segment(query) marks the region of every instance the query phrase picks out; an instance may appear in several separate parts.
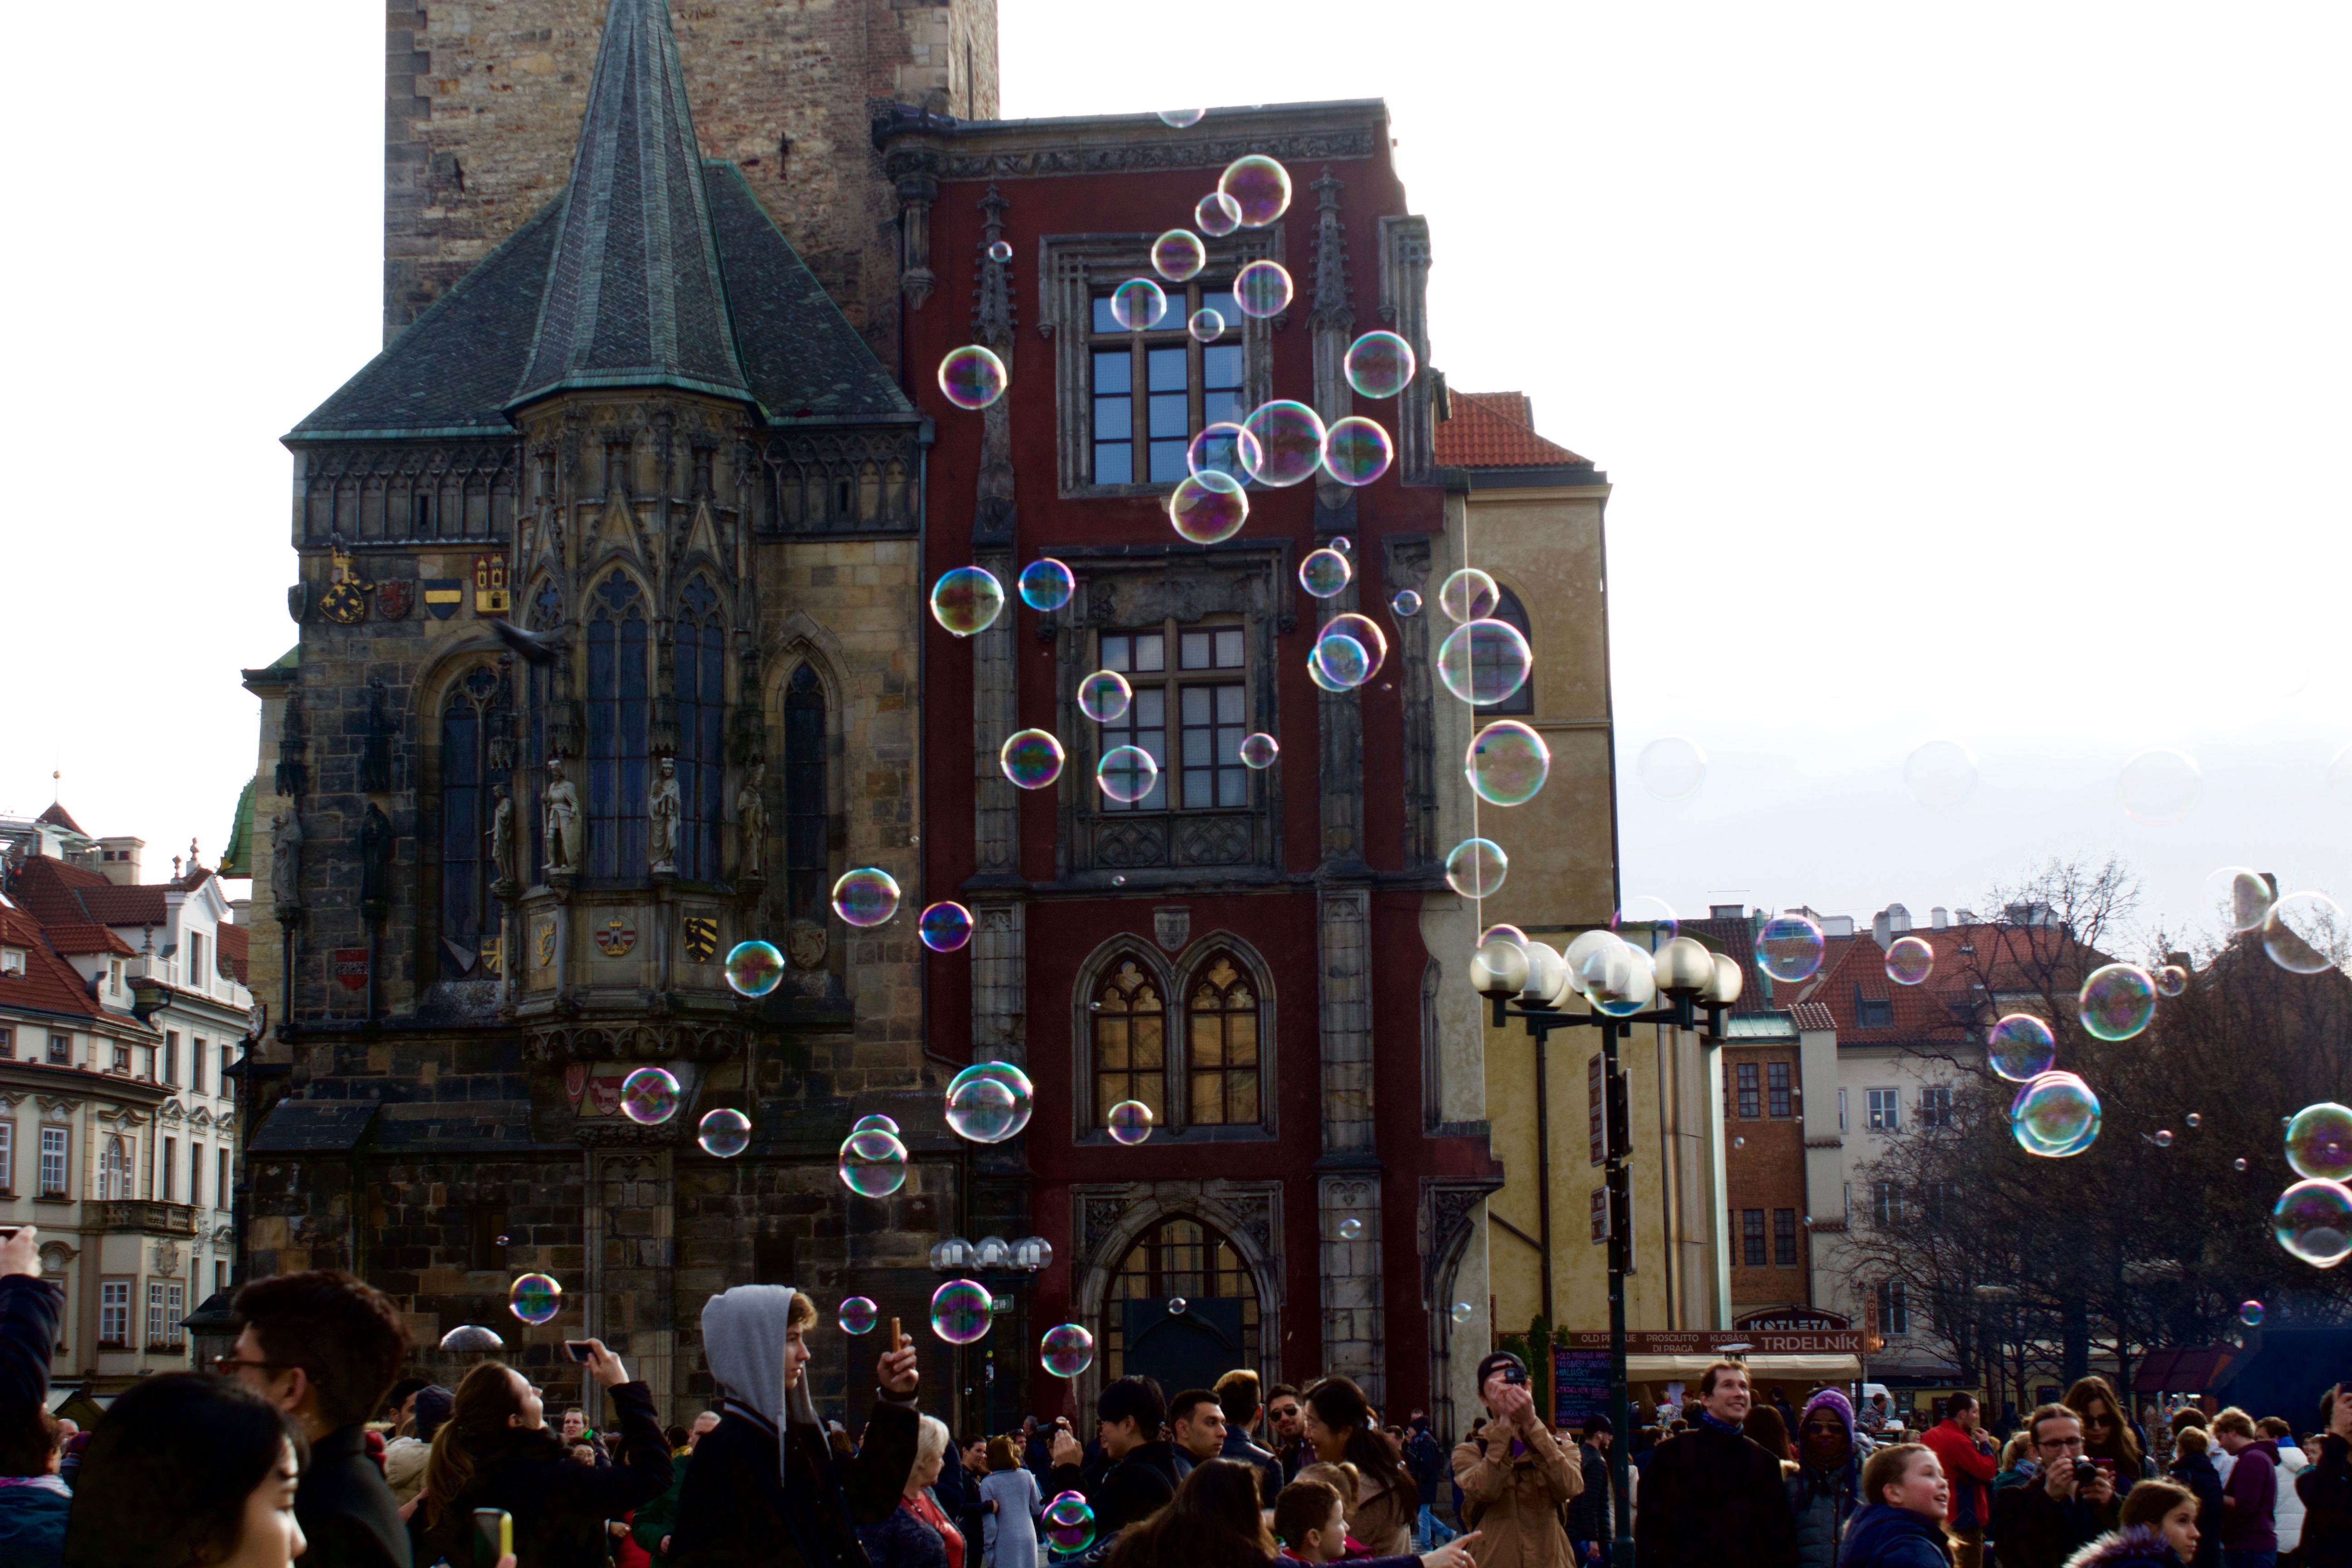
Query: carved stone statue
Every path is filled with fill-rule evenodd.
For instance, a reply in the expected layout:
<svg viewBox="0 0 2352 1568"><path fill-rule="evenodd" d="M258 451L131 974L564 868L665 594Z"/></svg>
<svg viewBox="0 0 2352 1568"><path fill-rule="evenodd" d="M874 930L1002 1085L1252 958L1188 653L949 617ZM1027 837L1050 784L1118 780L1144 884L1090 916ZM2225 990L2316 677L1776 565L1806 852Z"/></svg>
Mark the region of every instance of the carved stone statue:
<svg viewBox="0 0 2352 1568"><path fill-rule="evenodd" d="M747 771L735 800L735 806L740 842L740 876L746 878L761 877L768 825L764 792L767 767L763 760L754 760Z"/></svg>
<svg viewBox="0 0 2352 1568"><path fill-rule="evenodd" d="M553 757L548 763L548 783L543 798L545 868L550 874L577 875L581 844L577 787L566 779L562 757Z"/></svg>
<svg viewBox="0 0 2352 1568"><path fill-rule="evenodd" d="M272 869L270 882L273 901L279 906L295 906L300 903L300 857L303 836L297 814L290 807L275 813L272 821Z"/></svg>
<svg viewBox="0 0 2352 1568"><path fill-rule="evenodd" d="M390 868L396 834L388 817L378 805L371 804L362 821L360 840L362 868L362 904L382 906L389 898Z"/></svg>
<svg viewBox="0 0 2352 1568"><path fill-rule="evenodd" d="M814 921L795 920L787 928L785 946L788 959L796 969L811 971L820 968L824 963L828 947L828 931L825 925Z"/></svg>
<svg viewBox="0 0 2352 1568"><path fill-rule="evenodd" d="M494 876L497 882L509 884L515 881L515 862L514 806L508 785L501 784L493 786L494 812L488 836Z"/></svg>
<svg viewBox="0 0 2352 1568"><path fill-rule="evenodd" d="M658 761L658 774L651 787L647 807L649 836L649 869L656 873L676 874L682 807L674 759L665 756Z"/></svg>

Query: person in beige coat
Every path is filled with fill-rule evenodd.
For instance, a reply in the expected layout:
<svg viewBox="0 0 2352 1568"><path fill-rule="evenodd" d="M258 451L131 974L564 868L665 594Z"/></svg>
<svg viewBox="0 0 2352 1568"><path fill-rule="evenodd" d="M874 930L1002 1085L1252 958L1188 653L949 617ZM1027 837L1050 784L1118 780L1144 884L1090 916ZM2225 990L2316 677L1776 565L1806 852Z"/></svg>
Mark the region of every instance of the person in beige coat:
<svg viewBox="0 0 2352 1568"><path fill-rule="evenodd" d="M1534 1408L1526 1366L1515 1355L1498 1351L1479 1363L1479 1395L1491 1417L1479 1436L1456 1447L1452 1460L1454 1479L1464 1497L1464 1525L1481 1532L1474 1552L1479 1568L1571 1568L1571 1554L1560 1508L1582 1490L1581 1470L1573 1456L1560 1447Z"/></svg>

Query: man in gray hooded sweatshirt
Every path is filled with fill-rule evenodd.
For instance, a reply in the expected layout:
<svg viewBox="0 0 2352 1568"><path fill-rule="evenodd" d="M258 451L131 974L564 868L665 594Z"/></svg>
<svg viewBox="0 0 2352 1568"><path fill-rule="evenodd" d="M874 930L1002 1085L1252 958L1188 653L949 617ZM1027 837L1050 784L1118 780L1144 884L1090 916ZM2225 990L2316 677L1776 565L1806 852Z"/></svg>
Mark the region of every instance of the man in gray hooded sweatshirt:
<svg viewBox="0 0 2352 1568"><path fill-rule="evenodd" d="M793 1568L866 1568L855 1527L881 1521L897 1506L917 1456L916 1365L912 1341L904 1335L877 1361L877 1396L863 1446L855 1459L840 1459L829 1447L808 1391L806 1332L819 1321L813 1301L786 1287L740 1286L710 1298L702 1316L704 1352L719 1393L720 1424L700 1440L682 1487L668 1558L669 1568L730 1568L753 1563Z"/></svg>

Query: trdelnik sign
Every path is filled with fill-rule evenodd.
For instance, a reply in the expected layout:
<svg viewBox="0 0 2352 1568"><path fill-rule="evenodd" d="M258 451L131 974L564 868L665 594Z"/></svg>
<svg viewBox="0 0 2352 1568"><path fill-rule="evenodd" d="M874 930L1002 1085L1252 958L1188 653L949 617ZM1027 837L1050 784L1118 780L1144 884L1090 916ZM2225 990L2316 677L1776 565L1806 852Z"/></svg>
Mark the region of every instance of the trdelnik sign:
<svg viewBox="0 0 2352 1568"><path fill-rule="evenodd" d="M1627 1353L1636 1355L1716 1357L1730 1354L1786 1355L1859 1354L1864 1338L1860 1331L1839 1329L1803 1329L1785 1331L1745 1327L1734 1330L1676 1331L1630 1331L1625 1336ZM1572 1348L1607 1350L1612 1336L1605 1331L1571 1331L1568 1342Z"/></svg>

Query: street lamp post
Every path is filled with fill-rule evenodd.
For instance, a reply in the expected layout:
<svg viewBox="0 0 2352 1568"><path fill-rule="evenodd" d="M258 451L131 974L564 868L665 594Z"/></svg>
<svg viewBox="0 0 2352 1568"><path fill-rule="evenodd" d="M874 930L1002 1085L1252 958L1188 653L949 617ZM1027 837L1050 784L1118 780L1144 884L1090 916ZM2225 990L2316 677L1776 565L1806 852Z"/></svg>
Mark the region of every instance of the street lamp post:
<svg viewBox="0 0 2352 1568"><path fill-rule="evenodd" d="M1740 995L1743 976L1736 962L1687 937L1676 937L1651 956L1630 950L1613 932L1588 931L1570 943L1565 956L1544 945L1490 942L1473 958L1472 984L1491 1003L1493 1026L1501 1029L1515 1016L1541 1049L1551 1029L1593 1026L1601 1031L1602 1105L1601 1153L1605 1169L1605 1220L1609 1279L1612 1441L1609 1459L1616 1524L1612 1568L1634 1568L1628 1476L1632 1423L1627 1378L1625 1277L1633 1270L1630 1121L1626 1079L1620 1065L1619 1046L1635 1024L1669 1024L1681 1029L1696 1027L1703 1014L1705 1034L1720 1039L1722 1014Z"/></svg>

